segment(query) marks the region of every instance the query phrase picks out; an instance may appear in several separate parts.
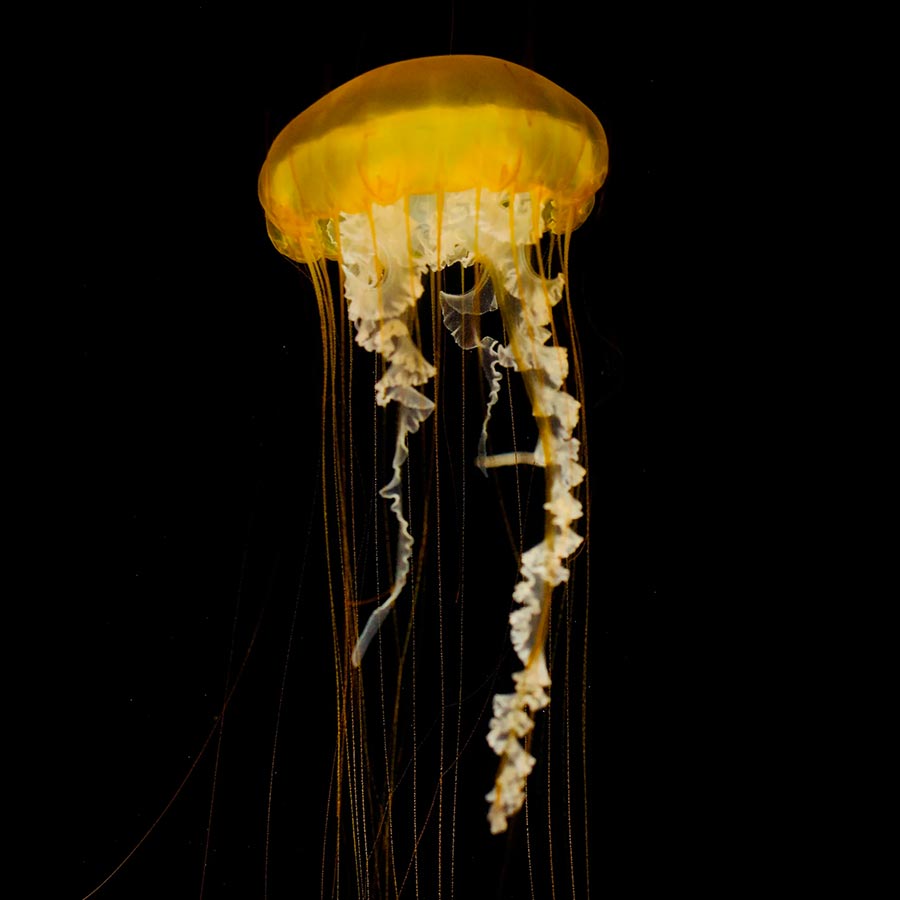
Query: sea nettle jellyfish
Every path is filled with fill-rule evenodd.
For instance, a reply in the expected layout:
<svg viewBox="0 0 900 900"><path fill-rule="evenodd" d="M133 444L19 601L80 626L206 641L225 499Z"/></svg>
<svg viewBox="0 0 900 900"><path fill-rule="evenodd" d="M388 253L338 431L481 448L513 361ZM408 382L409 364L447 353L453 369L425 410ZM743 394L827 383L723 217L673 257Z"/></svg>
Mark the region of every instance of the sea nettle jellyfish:
<svg viewBox="0 0 900 900"><path fill-rule="evenodd" d="M493 786L486 784L486 831L504 832L525 803L534 766L534 723L553 695L555 606L572 591L571 563L583 540L585 462L580 436L582 379L566 283L570 236L588 215L607 174L608 153L604 130L594 114L569 93L531 70L495 58L448 56L405 61L369 72L332 91L288 124L272 144L259 178L259 194L271 240L281 253L307 268L319 306L325 373L321 403L322 479L331 489L324 507L336 679L336 734L323 892L332 896L349 855L358 896L436 896L456 883L460 835L478 826L466 817L459 771L465 756L490 752L471 738L479 723L498 761ZM502 478L494 470L509 466L514 481L487 493L515 499L492 549L479 533L479 569L465 581L465 505L474 490L464 470L473 466L487 477ZM518 664L512 672L495 663L476 684L464 677L478 621L470 611L463 628L463 594L471 605L475 591L479 611L492 604L503 611ZM480 360L478 425L465 431L465 398L456 418L442 415L442 397L466 379L461 351ZM370 374L378 413L359 424L361 372ZM565 859L587 839L569 802ZM584 748L562 713L567 780L574 777L569 760ZM547 841L549 812L529 816L529 861L535 841ZM439 688L427 701L416 683L423 667L437 667ZM504 597L491 587L507 556L517 562ZM479 692L486 680L499 683L488 722ZM376 490L385 501L386 520L368 514L367 496ZM529 527L529 494L539 494L540 525ZM516 433L524 408L529 411L531 445ZM455 462L441 462L445 447L460 448ZM385 429L390 429L388 459L379 457ZM447 481L453 482L452 500L440 501ZM451 553L441 549L450 532L456 542ZM417 630L416 618L426 618L430 634ZM426 449L412 449L430 434Z"/></svg>

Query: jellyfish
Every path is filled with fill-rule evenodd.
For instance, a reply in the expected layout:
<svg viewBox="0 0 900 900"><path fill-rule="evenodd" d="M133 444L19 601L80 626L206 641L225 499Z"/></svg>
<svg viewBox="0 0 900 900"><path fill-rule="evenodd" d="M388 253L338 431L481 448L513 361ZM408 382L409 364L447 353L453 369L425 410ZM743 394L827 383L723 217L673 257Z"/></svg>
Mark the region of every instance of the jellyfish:
<svg viewBox="0 0 900 900"><path fill-rule="evenodd" d="M420 302L426 294L432 305L430 320L463 352L475 351L480 360L484 402L473 458L463 463L484 474L507 467L540 471L543 517L540 539L522 550L510 592L509 637L518 663L510 689L495 693L486 739L497 758L495 782L486 795L489 832L502 833L523 805L535 759L528 747L536 715L550 703L551 678L547 658L552 603L569 578L568 562L582 543L580 490L586 471L578 433L581 419L580 372L574 352L560 343L553 310L565 297L570 235L586 219L607 174L608 149L599 119L581 101L533 71L500 59L461 55L408 60L373 70L335 89L289 123L272 143L259 178L259 194L272 244L308 273L318 302L325 373L321 404L323 473L336 484L324 526L336 535L327 564L338 573L333 591L339 707L349 696L387 619L412 598L418 542L407 475L412 443L436 410L438 379L453 377L441 369L438 337L424 340ZM370 612L354 585L353 466L361 446L352 424L348 391L364 359L372 360L375 404L393 423L392 445L379 494L387 506L392 527L389 585ZM493 429L507 373L521 381L537 437L533 446L506 446ZM354 748L337 754L367 758L359 729L336 740ZM458 291L450 290L449 275L460 272ZM390 830L382 817L375 831ZM350 347L348 337L371 356Z"/></svg>

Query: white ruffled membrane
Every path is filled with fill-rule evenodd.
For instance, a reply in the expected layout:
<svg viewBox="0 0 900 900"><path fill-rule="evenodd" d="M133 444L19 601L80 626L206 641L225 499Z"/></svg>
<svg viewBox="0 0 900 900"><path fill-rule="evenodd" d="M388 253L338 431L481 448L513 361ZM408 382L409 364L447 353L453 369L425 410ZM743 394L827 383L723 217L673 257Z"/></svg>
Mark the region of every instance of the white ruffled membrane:
<svg viewBox="0 0 900 900"><path fill-rule="evenodd" d="M338 223L345 293L358 344L381 355L386 369L376 385L377 404L397 403L398 427L390 481L380 492L390 503L398 524L398 548L391 595L372 613L354 648L352 660L356 667L403 589L410 571L414 541L403 511L402 470L408 456L408 438L434 410L434 403L419 389L434 376L434 368L417 347L409 330L410 314L424 289L423 275L457 263L468 267L479 261L492 273L497 299L487 308L500 308L509 342L506 346L465 326L473 307L474 290L458 297L441 293L444 322L463 349L481 346L490 389L476 464L483 470L500 465L533 464L546 470L545 539L523 554L513 596L518 605L510 616L511 642L524 668L513 674L514 692L495 696L487 741L501 760L495 784L488 794L490 831L500 833L524 802L526 780L536 761L523 745L534 726L534 714L548 704L550 680L543 643L552 590L568 578L565 562L583 540L571 525L583 512L572 492L586 475L579 461L579 441L572 436L579 419L580 403L563 389L568 370L567 349L550 344L552 309L563 294L563 277L543 278L530 265L531 246L538 242L553 209L550 200L537 212L528 193L510 194L474 191L414 196L389 206L372 205L371 213L343 215ZM540 436L534 452L486 456L487 425L500 391L501 367L516 370L524 378Z"/></svg>

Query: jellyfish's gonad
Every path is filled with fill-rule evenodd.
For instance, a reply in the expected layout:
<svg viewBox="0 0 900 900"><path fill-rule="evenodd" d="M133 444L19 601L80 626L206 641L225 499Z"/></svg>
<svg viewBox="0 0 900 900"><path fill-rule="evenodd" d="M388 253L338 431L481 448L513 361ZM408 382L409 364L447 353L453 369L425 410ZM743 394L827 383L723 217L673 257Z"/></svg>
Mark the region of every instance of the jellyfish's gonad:
<svg viewBox="0 0 900 900"><path fill-rule="evenodd" d="M512 643L523 668L514 674L514 691L495 696L487 741L501 759L495 785L488 795L490 831L501 832L523 803L526 780L535 760L526 747L536 711L547 705L550 680L545 653L552 591L568 579L566 561L583 540L575 526L583 511L576 491L585 474L576 436L581 404L567 390L568 352L556 343L552 309L563 296L569 235L585 220L607 173L607 146L601 123L580 101L535 72L497 59L473 56L450 56L413 60L383 67L353 80L324 97L291 122L274 141L260 175L259 190L270 237L280 253L309 267L323 322L323 343L332 397L337 390L335 312L326 259L338 260L341 286L358 345L380 356L382 368L374 390L378 406L395 405L397 426L390 481L379 492L390 503L398 534L390 595L370 614L361 633L351 632L352 666L364 665L363 655L408 582L415 539L405 511L404 470L411 436L434 411L429 385L435 370L416 341L416 304L424 291L423 276L455 266L477 266L494 283L490 309L499 309L503 325L496 337L483 336L474 316L486 292L439 293L443 321L463 349L479 349L487 379L487 400L476 463L481 468L530 465L543 469L545 522L542 540L522 554L510 623ZM518 373L523 380L539 436L533 449L487 454L489 422L500 392L503 368ZM553 277L536 248L549 231L551 246L558 248L563 270ZM329 408L323 408L323 423L330 428Z"/></svg>

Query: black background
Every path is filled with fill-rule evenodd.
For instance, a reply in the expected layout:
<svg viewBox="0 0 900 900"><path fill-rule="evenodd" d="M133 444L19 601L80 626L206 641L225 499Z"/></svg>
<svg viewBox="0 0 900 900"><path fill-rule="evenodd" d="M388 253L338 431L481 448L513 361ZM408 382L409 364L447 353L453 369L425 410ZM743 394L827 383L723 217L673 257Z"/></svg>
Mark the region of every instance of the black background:
<svg viewBox="0 0 900 900"><path fill-rule="evenodd" d="M54 623L67 646L58 681L57 707L67 711L60 739L62 865L68 898L86 895L131 850L167 804L212 731L229 674L245 665L229 710L216 782L211 865L204 897L262 897L267 772L290 618L310 546L318 487L311 452L318 440L319 326L310 284L268 243L255 182L269 144L284 124L329 90L373 67L402 59L450 52L489 54L532 67L574 94L599 115L610 141L610 177L594 213L573 239L570 275L586 363L594 506L591 672L592 882L597 896L638 896L667 878L662 823L670 820L658 773L672 750L660 719L666 674L656 652L662 616L657 599L658 321L665 291L655 179L662 154L654 21L636 21L601 3L588 14L563 5L438 3L424 9L407 3L291 12L253 5L227 13L205 4L163 17L145 10L93 19L75 18L54 97L58 167L66 169L65 223L67 258L61 308L51 313L64 325L67 348L55 376L59 404L52 419L60 488L53 502L60 573L69 593ZM333 707L333 685L304 668L328 623L304 601L294 639L292 665L309 680L290 684L285 716L300 716L301 741L287 744L278 771L308 799L309 845L297 841L295 865L272 862L269 897L318 897L322 784L304 784L305 754L332 755L332 732L317 723L316 711ZM97 897L197 897L216 755L209 748L169 812L118 875ZM528 895L485 889L484 897Z"/></svg>

